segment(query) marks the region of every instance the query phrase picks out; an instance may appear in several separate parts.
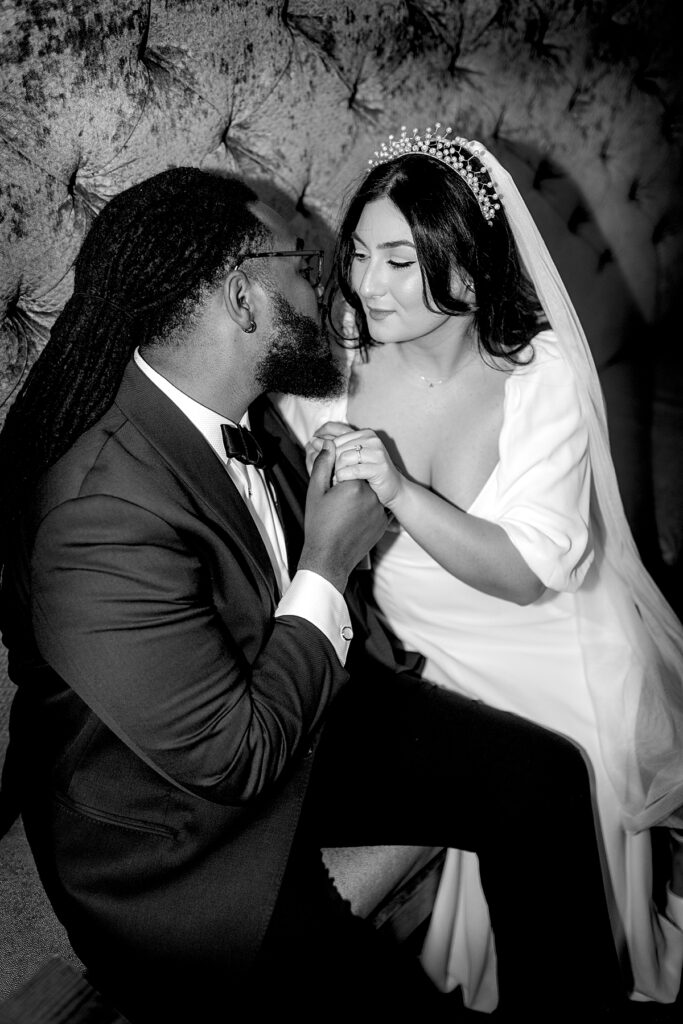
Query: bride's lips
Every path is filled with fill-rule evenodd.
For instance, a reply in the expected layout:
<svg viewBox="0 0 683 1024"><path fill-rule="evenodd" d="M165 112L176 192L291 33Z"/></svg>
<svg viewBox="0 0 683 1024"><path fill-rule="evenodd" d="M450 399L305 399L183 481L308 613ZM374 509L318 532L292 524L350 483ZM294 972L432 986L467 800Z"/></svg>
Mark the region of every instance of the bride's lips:
<svg viewBox="0 0 683 1024"><path fill-rule="evenodd" d="M392 314L393 310L375 309L371 307L366 307L366 312L368 317L373 320L378 321L383 320L387 317Z"/></svg>

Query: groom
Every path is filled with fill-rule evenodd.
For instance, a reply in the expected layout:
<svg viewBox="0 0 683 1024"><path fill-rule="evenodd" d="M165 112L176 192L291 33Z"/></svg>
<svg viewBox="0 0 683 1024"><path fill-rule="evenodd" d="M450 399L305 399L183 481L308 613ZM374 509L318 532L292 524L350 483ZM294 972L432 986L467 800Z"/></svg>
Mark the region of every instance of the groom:
<svg viewBox="0 0 683 1024"><path fill-rule="evenodd" d="M318 321L319 254L305 251L283 221L238 180L178 167L119 194L95 220L77 262L74 291L0 436L0 457L14 485L3 511L7 533L1 621L16 692L5 781L17 798L43 884L90 978L134 1024L224 1020L241 1011L322 1019L354 1013L437 1013L441 1001L417 966L351 913L322 867L321 846L376 844L455 846L477 851L495 933L502 1011L529 1021L607 1013L614 999L616 971L583 759L571 744L531 724L425 683L395 665L385 635L357 599L353 570L385 530L386 515L364 482L331 486L333 448L322 450L308 484L302 456L263 395L274 390L323 397L341 386Z"/></svg>

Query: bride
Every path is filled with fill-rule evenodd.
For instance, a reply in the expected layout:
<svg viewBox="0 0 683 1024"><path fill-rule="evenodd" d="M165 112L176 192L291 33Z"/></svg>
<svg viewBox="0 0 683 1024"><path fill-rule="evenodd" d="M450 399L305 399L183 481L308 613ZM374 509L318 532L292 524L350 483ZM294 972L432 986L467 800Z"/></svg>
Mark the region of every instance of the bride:
<svg viewBox="0 0 683 1024"><path fill-rule="evenodd" d="M544 244L510 176L480 144L453 137L438 125L423 136L405 131L382 146L345 211L338 240L330 311L339 289L347 304L346 343L339 346L349 385L343 399L324 404L277 395L277 404L312 460L326 436L336 440L336 480L367 479L393 522L372 555L373 598L398 645L425 655L425 678L562 732L581 746L592 768L596 816L603 844L605 884L627 989L633 999L672 1002L677 996L683 961L683 834L674 830L683 823L683 630L639 560L622 508L610 455L602 396L586 339ZM497 1003L495 950L475 854L450 850L422 956L426 969L442 989L462 988L466 1006L491 1012ZM665 906L652 901L652 828L667 825L673 865ZM548 942L562 923L562 877L548 899ZM515 836L501 836L501 859Z"/></svg>

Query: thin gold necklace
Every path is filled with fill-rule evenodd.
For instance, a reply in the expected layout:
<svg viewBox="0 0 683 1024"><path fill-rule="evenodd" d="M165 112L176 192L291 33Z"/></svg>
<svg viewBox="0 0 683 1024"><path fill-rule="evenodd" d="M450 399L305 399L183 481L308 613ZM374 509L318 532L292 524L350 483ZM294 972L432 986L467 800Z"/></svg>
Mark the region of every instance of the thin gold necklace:
<svg viewBox="0 0 683 1024"><path fill-rule="evenodd" d="M429 378L424 375L420 374L419 379L426 384L428 388L433 388L446 382L451 379L450 377L446 378L434 379Z"/></svg>
<svg viewBox="0 0 683 1024"><path fill-rule="evenodd" d="M469 358L466 358L462 364L452 374L445 378L430 378L423 374L418 374L418 379L426 385L430 389L446 383L450 381L460 374L474 359L474 354L470 354Z"/></svg>

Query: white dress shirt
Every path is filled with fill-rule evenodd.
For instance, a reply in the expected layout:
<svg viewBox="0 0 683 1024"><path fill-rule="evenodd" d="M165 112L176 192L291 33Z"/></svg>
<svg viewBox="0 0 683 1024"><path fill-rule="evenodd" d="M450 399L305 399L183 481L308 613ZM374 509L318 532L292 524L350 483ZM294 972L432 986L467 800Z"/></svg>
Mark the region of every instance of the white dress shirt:
<svg viewBox="0 0 683 1024"><path fill-rule="evenodd" d="M288 570L285 538L272 493L263 472L236 459L227 459L220 425L230 421L186 395L150 366L136 349L133 355L136 365L180 410L202 434L223 464L246 504L258 529L270 558L282 597L275 612L275 616L292 615L307 619L330 640L343 666L346 659L352 632L347 606L342 596L332 584L319 574L309 570L298 570L291 582ZM241 425L249 429L249 420L247 412L241 421Z"/></svg>

